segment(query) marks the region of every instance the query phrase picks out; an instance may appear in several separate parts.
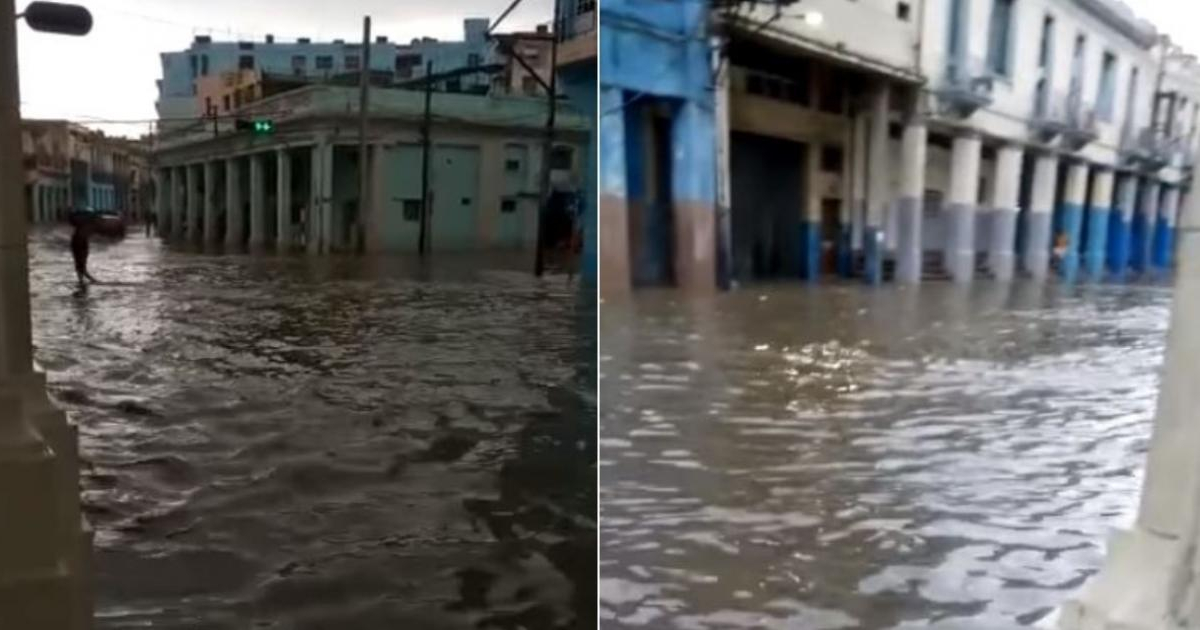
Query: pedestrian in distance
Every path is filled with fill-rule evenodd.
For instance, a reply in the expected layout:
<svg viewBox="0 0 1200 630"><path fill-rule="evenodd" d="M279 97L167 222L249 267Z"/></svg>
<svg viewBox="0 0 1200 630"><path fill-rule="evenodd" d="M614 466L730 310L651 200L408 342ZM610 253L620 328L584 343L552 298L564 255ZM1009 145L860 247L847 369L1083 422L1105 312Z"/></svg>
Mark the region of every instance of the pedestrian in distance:
<svg viewBox="0 0 1200 630"><path fill-rule="evenodd" d="M90 213L74 212L70 216L70 222L74 229L71 239L70 246L80 290L85 290L89 283L98 284L99 282L89 273L87 266L90 249L90 237L93 229L94 217Z"/></svg>

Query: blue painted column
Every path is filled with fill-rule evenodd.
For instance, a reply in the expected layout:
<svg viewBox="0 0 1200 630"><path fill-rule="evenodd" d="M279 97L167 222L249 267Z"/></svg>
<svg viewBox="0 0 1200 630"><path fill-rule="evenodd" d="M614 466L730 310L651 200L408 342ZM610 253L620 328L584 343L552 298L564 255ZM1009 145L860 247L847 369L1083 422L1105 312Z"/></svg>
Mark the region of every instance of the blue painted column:
<svg viewBox="0 0 1200 630"><path fill-rule="evenodd" d="M810 141L806 146L803 180L804 184L804 207L800 227L800 275L802 279L811 282L818 280L820 275L822 191L820 185L822 144L817 141Z"/></svg>
<svg viewBox="0 0 1200 630"><path fill-rule="evenodd" d="M1175 229L1180 203L1180 187L1172 185L1164 185L1160 209L1155 228L1152 249L1152 264L1156 269L1167 270L1171 268L1173 256Z"/></svg>
<svg viewBox="0 0 1200 630"><path fill-rule="evenodd" d="M672 184L674 243L674 271L678 286L685 290L705 292L716 289L716 192L715 185L716 159L714 141L714 114L710 103L702 104L694 100L683 101L676 115L672 130Z"/></svg>
<svg viewBox="0 0 1200 630"><path fill-rule="evenodd" d="M918 114L913 115L905 126L902 143L901 174L901 192L896 207L897 216L896 281L906 284L916 284L921 281L923 252L922 245L922 224L928 132L924 119Z"/></svg>
<svg viewBox="0 0 1200 630"><path fill-rule="evenodd" d="M872 94L868 158L867 206L863 232L863 249L865 262L864 279L867 284L877 285L882 282L882 266L885 247L885 236L883 229L887 205L890 199L889 188L890 170L888 144L889 139L890 85L881 81Z"/></svg>
<svg viewBox="0 0 1200 630"><path fill-rule="evenodd" d="M1111 209L1113 202L1113 191L1114 175L1111 170L1098 170L1093 179L1091 201L1088 211L1088 228L1084 266L1087 278L1097 281L1103 279L1105 259L1107 248Z"/></svg>
<svg viewBox="0 0 1200 630"><path fill-rule="evenodd" d="M1147 179L1142 187L1140 200L1134 217L1132 226L1130 268L1136 272L1143 272L1149 269L1152 256L1152 248L1154 228L1156 221L1161 193L1161 185L1157 180Z"/></svg>
<svg viewBox="0 0 1200 630"><path fill-rule="evenodd" d="M622 89L602 85L599 100L600 117L598 139L600 151L599 166L599 202L598 215L599 239L602 243L599 254L599 285L602 298L612 298L627 294L631 289L630 249L628 239L628 205L627 192L625 106Z"/></svg>
<svg viewBox="0 0 1200 630"><path fill-rule="evenodd" d="M1014 277L1016 237L1019 197L1024 152L1020 145L1004 145L997 152L993 200L991 212L989 247L987 254L987 267L993 278L1003 282L1009 281Z"/></svg>
<svg viewBox="0 0 1200 630"><path fill-rule="evenodd" d="M1052 154L1043 154L1036 159L1030 208L1026 215L1024 250L1022 254L1022 266L1024 271L1035 279L1042 280L1048 275L1051 244L1053 206L1055 201L1058 167L1058 158Z"/></svg>
<svg viewBox="0 0 1200 630"><path fill-rule="evenodd" d="M946 221L945 268L956 283L971 283L975 272L975 226L979 195L979 182L982 142L979 134L967 132L954 138L953 143L949 192L945 211Z"/></svg>
<svg viewBox="0 0 1200 630"><path fill-rule="evenodd" d="M1133 218L1137 200L1138 178L1133 175L1122 175L1117 182L1113 209L1110 215L1107 254L1107 265L1110 273L1116 280L1124 280L1128 272L1130 257Z"/></svg>
<svg viewBox="0 0 1200 630"><path fill-rule="evenodd" d="M1061 257L1059 271L1061 277L1068 282L1073 282L1077 278L1080 265L1079 247L1082 235L1083 216L1086 199L1089 168L1086 163L1074 163L1069 166L1067 172L1062 205L1060 209L1061 221L1054 248L1059 251L1060 245L1066 247L1058 252Z"/></svg>

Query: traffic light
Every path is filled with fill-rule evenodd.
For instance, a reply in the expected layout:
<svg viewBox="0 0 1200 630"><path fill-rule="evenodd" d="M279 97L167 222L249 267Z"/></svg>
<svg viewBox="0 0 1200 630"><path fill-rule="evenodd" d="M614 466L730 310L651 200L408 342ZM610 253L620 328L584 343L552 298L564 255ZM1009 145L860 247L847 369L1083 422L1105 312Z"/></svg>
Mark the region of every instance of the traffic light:
<svg viewBox="0 0 1200 630"><path fill-rule="evenodd" d="M235 129L239 131L251 131L256 134L265 135L274 133L275 129L274 121L269 119L259 119L253 120L237 119L235 122Z"/></svg>

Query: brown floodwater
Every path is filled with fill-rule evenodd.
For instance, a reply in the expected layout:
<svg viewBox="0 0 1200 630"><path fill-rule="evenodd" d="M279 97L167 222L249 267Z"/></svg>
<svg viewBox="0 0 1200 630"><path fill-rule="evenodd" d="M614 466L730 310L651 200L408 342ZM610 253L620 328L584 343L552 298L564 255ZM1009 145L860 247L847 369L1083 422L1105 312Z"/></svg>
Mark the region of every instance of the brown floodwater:
<svg viewBox="0 0 1200 630"><path fill-rule="evenodd" d="M35 356L47 373L52 395L81 426L83 506L94 527L98 629L222 629L578 628L595 627L595 300L560 275L536 280L513 257L439 258L429 266L410 259L375 260L205 253L172 249L140 236L92 246L92 273L110 283L76 294L65 231L39 231L30 239Z"/></svg>
<svg viewBox="0 0 1200 630"><path fill-rule="evenodd" d="M707 299L687 300L673 291L644 291L629 302L602 305L600 334L601 626L606 629L653 628L695 630L757 628L810 630L903 628L996 629L1046 624L1055 609L1100 568L1108 532L1133 520L1163 354L1171 290L1164 286L1047 287L981 283L970 289L930 283L918 289L783 285L751 287Z"/></svg>

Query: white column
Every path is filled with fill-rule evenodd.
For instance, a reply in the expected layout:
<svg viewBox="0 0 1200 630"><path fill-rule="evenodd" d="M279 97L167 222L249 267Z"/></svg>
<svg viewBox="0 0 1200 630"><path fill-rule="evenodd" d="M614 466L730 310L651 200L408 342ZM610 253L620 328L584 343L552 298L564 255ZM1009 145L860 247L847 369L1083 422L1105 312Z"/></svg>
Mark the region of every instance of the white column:
<svg viewBox="0 0 1200 630"><path fill-rule="evenodd" d="M1200 612L1200 587L1196 580L1200 566L1200 456L1200 423L1196 422L1196 410L1200 408L1200 387L1196 386L1195 367L1200 360L1200 327L1194 324L1200 316L1200 196L1193 196L1180 221L1180 258L1165 360L1138 517L1133 529L1117 532L1109 543L1105 566L1075 599L1062 608L1058 626L1066 630L1183 630L1193 628Z"/></svg>
<svg viewBox="0 0 1200 630"><path fill-rule="evenodd" d="M874 90L871 101L867 203L863 242L865 265L865 280L870 284L876 284L882 281L882 261L884 254L884 224L887 206L891 199L890 188L891 170L889 149L890 105L891 86L883 81Z"/></svg>
<svg viewBox="0 0 1200 630"><path fill-rule="evenodd" d="M240 159L236 157L225 159L224 168L225 166L226 226L225 242L229 247L240 246L246 241L244 217L244 201L242 195Z"/></svg>
<svg viewBox="0 0 1200 630"><path fill-rule="evenodd" d="M154 210L157 220L157 228L160 235L165 227L164 219L165 211L168 206L168 196L167 185L168 171L165 169L154 169L153 174L153 180L155 189Z"/></svg>
<svg viewBox="0 0 1200 630"><path fill-rule="evenodd" d="M953 139L951 178L946 208L946 233L945 268L955 282L968 283L973 279L975 268L975 224L979 193L979 178L982 153L982 142L980 137L973 133L965 133Z"/></svg>
<svg viewBox="0 0 1200 630"><path fill-rule="evenodd" d="M204 179L203 183L204 191L203 198L204 202L203 227L204 242L209 245L218 242L217 198L219 193L216 184L216 162L210 160L204 163Z"/></svg>
<svg viewBox="0 0 1200 630"><path fill-rule="evenodd" d="M277 170L277 186L276 197L277 201L276 224L276 236L277 246L280 251L285 251L290 248L293 229L291 224L292 216L291 212L292 200L291 190L292 182L292 169L291 159L287 148L280 148L276 150Z"/></svg>
<svg viewBox="0 0 1200 630"><path fill-rule="evenodd" d="M332 230L332 165L333 148L328 139L323 139L312 147L311 192L309 231L310 233L308 249L309 253L325 253L329 251L329 241Z"/></svg>
<svg viewBox="0 0 1200 630"><path fill-rule="evenodd" d="M865 113L861 113L853 119L853 128L852 132L853 148L852 152L853 158L852 180L853 194L850 205L849 223L851 227L851 243L853 251L860 251L863 246L863 231L867 196L868 156L870 119Z"/></svg>
<svg viewBox="0 0 1200 630"><path fill-rule="evenodd" d="M1035 279L1044 279L1048 273L1049 269L1053 208L1055 200L1058 166L1058 158L1050 154L1038 156L1035 165L1034 177L1030 208L1027 213L1025 247L1023 254L1023 269Z"/></svg>
<svg viewBox="0 0 1200 630"><path fill-rule="evenodd" d="M256 153L249 156L250 162L250 227L249 246L254 247L261 247L265 242L265 193L264 156L260 153Z"/></svg>
<svg viewBox="0 0 1200 630"><path fill-rule="evenodd" d="M1007 281L1013 279L1015 254L1017 218L1019 211L1019 193L1022 173L1023 149L1018 145L1005 145L1000 148L997 155L996 169L991 212L989 248L987 259L989 271L996 280Z"/></svg>
<svg viewBox="0 0 1200 630"><path fill-rule="evenodd" d="M921 280L923 254L922 233L928 136L928 131L924 120L919 112L913 114L905 127L902 140L901 187L900 196L897 206L897 257L896 278L899 283L918 284Z"/></svg>
<svg viewBox="0 0 1200 630"><path fill-rule="evenodd" d="M175 167L172 176L173 191L172 214L171 221L172 237L176 240L181 240L186 237L186 184L187 176L186 167Z"/></svg>
<svg viewBox="0 0 1200 630"><path fill-rule="evenodd" d="M200 171L200 165L187 165L186 170L186 192L187 214L186 237L189 242L194 242L200 238L199 230L201 203L201 192L199 183Z"/></svg>

